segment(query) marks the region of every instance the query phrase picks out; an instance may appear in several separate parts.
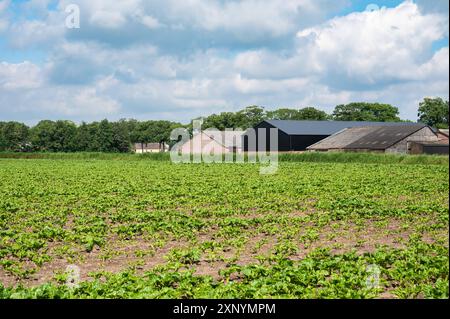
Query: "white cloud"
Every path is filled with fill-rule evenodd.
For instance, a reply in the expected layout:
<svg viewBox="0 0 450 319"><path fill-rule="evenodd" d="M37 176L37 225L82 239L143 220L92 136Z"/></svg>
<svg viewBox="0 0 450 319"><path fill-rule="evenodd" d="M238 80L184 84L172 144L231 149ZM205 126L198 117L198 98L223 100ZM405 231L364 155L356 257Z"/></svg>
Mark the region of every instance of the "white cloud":
<svg viewBox="0 0 450 319"><path fill-rule="evenodd" d="M97 0L93 1L89 0L79 0L75 1L69 0L65 0L60 2L60 8L65 8L68 4L74 3L80 6L81 19L103 28L108 28L117 29L124 26L133 16L136 12L140 11L142 0L123 0L119 1Z"/></svg>
<svg viewBox="0 0 450 319"><path fill-rule="evenodd" d="M328 3L328 7L325 7L323 1L303 0L283 0L261 1L256 0L240 1L206 1L192 0L180 2L175 0L169 1L169 15L175 19L192 23L201 28L212 31L213 30L223 29L233 32L239 37L251 37L256 35L267 34L271 36L278 36L289 33L297 28L301 25L306 25L311 21L320 21L326 13L335 9L343 5L344 1L334 1L334 3Z"/></svg>
<svg viewBox="0 0 450 319"><path fill-rule="evenodd" d="M4 62L0 63L0 89L9 90L27 89L31 89L39 87L42 83L42 75L41 71L39 67L27 61L22 63L16 64L12 64Z"/></svg>
<svg viewBox="0 0 450 319"><path fill-rule="evenodd" d="M97 90L94 88L84 88L78 91L75 91L71 98L66 96L66 92L63 92L63 96L59 99L59 103L55 103L56 110L60 112L61 110L60 105L62 104L66 107L62 108L63 114L69 115L81 115L85 114L89 115L93 115L114 114L118 112L120 108L120 104L112 98L97 95Z"/></svg>
<svg viewBox="0 0 450 319"><path fill-rule="evenodd" d="M412 72L413 74L411 75L413 80L431 80L429 81L438 80L449 80L449 48L445 47L436 52L432 58L424 64L420 65L418 69Z"/></svg>
<svg viewBox="0 0 450 319"><path fill-rule="evenodd" d="M142 16L141 20L142 24L143 24L150 29L156 29L160 27L161 25L157 19L151 16L147 15L143 16Z"/></svg>
<svg viewBox="0 0 450 319"><path fill-rule="evenodd" d="M28 20L20 22L11 23L7 36L12 47L20 49L31 47L37 47L42 48L54 44L61 40L65 32L65 26L62 24L53 24L46 21L38 20ZM54 15L51 19L56 18Z"/></svg>
<svg viewBox="0 0 450 319"><path fill-rule="evenodd" d="M432 14L422 15L415 4L411 2L405 2L396 8L388 9L384 8L378 11L358 13L354 13L344 17L336 18L321 26L304 30L298 33L299 38L312 37L304 49L309 51L313 61L319 61L325 76L337 77L349 86L358 85L375 85L385 81L406 80L412 79L416 75L421 64L426 62L433 43L443 38L448 26L448 19L441 15Z"/></svg>
<svg viewBox="0 0 450 319"><path fill-rule="evenodd" d="M65 0L58 4L59 11L47 12L42 19L18 20L8 27L10 43L24 50L30 47L46 48L48 54L46 62L37 65L29 62L0 64L0 109L3 117L12 119L67 118L78 120L92 120L106 117L164 118L185 122L194 117L215 112L236 110L252 103L272 107L318 106L331 113L335 105L355 101L378 101L398 105L404 118L415 119L418 102L425 96L448 96L449 48L445 47L435 51L432 47L435 42L447 37L448 15L407 2L397 7L373 12L361 12L324 20L334 9L323 10L325 0L220 1L216 0L156 1L126 0L122 1L90 0L75 1L81 8L81 29L68 31L64 26L64 6L74 1ZM32 7L42 11L48 2L44 0L35 0ZM335 3L336 8L343 4L343 0Z"/></svg>
<svg viewBox="0 0 450 319"><path fill-rule="evenodd" d="M264 50L249 51L239 54L235 60L235 67L248 77L261 78L295 78L308 76L312 78L316 77L322 82L334 87L347 90L354 89L358 90L377 89L381 86L401 81L415 81L427 76L432 77L441 77L448 73L448 49L443 49L433 56L431 48L433 43L445 37L448 20L446 16L435 14L422 15L415 3L406 2L393 9L384 8L378 11L354 13L347 16L335 18L322 25L301 30L297 34L298 40L296 51L289 53Z"/></svg>
<svg viewBox="0 0 450 319"><path fill-rule="evenodd" d="M118 29L122 27L126 22L126 19L122 13L118 12L101 11L97 11L90 17L90 22L97 25L102 27L114 29Z"/></svg>

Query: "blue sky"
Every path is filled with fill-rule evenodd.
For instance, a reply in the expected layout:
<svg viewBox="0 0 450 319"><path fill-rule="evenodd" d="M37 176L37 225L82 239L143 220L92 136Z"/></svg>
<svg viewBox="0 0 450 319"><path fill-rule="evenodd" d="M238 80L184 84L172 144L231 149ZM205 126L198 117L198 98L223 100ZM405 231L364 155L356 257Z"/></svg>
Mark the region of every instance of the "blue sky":
<svg viewBox="0 0 450 319"><path fill-rule="evenodd" d="M415 120L419 101L428 96L438 96L448 99L449 76L448 55L448 0L369 1L365 0L208 0L177 1L173 0L117 0L0 0L0 120L17 120L32 124L42 119L68 119L78 122L108 118L167 119L186 122L195 117L225 111L233 111L255 104L268 108L314 106L329 112L338 104L356 101L378 101L398 106L403 118ZM73 2L80 10L80 29L66 28L66 7Z"/></svg>

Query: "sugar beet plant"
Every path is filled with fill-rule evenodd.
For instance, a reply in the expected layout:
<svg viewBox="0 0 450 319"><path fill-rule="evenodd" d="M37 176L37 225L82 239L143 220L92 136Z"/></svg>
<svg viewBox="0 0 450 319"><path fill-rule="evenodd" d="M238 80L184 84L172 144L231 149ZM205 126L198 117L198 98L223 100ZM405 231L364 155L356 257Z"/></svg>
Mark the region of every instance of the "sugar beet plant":
<svg viewBox="0 0 450 319"><path fill-rule="evenodd" d="M174 164L162 161L68 159L29 160L0 159L0 298L339 298L448 298L448 195L449 173L447 165L282 162L276 175L259 176L259 166L252 164ZM67 287L65 270L68 265L76 265L81 271L80 283L73 288Z"/></svg>

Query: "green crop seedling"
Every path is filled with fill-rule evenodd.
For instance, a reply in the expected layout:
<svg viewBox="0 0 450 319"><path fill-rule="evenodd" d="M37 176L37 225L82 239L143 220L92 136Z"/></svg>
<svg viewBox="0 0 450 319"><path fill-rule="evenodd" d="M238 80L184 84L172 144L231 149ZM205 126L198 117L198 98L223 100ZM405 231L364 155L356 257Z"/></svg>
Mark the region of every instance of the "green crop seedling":
<svg viewBox="0 0 450 319"><path fill-rule="evenodd" d="M318 155L308 162L304 157L285 156L276 175L261 176L257 164L173 164L164 160L138 159L126 156L112 160L108 158L14 159L0 159L0 298L449 298L448 225L448 198L449 174L448 163L423 164L417 163L385 162L360 163L347 154L348 163L320 161ZM67 287L65 270L68 265L75 265L80 272L80 282L74 287ZM377 269L375 275L367 269Z"/></svg>

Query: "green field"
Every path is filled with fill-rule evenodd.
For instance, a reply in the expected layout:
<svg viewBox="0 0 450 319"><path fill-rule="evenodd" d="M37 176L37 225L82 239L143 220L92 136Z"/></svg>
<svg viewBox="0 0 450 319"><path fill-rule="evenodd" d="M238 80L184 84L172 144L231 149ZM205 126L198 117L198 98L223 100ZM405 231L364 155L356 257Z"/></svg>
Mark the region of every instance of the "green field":
<svg viewBox="0 0 450 319"><path fill-rule="evenodd" d="M448 202L449 178L448 157L432 164L401 163L383 164L387 157L369 164L347 159L347 163L303 161L281 162L277 175L259 175L259 164L173 164L168 161L134 160L125 155L116 160L67 157L62 159L0 159L0 298L317 298L449 298L449 239ZM81 283L75 288L67 288L66 265L77 265L81 271ZM373 268L377 270L379 281L374 282Z"/></svg>

